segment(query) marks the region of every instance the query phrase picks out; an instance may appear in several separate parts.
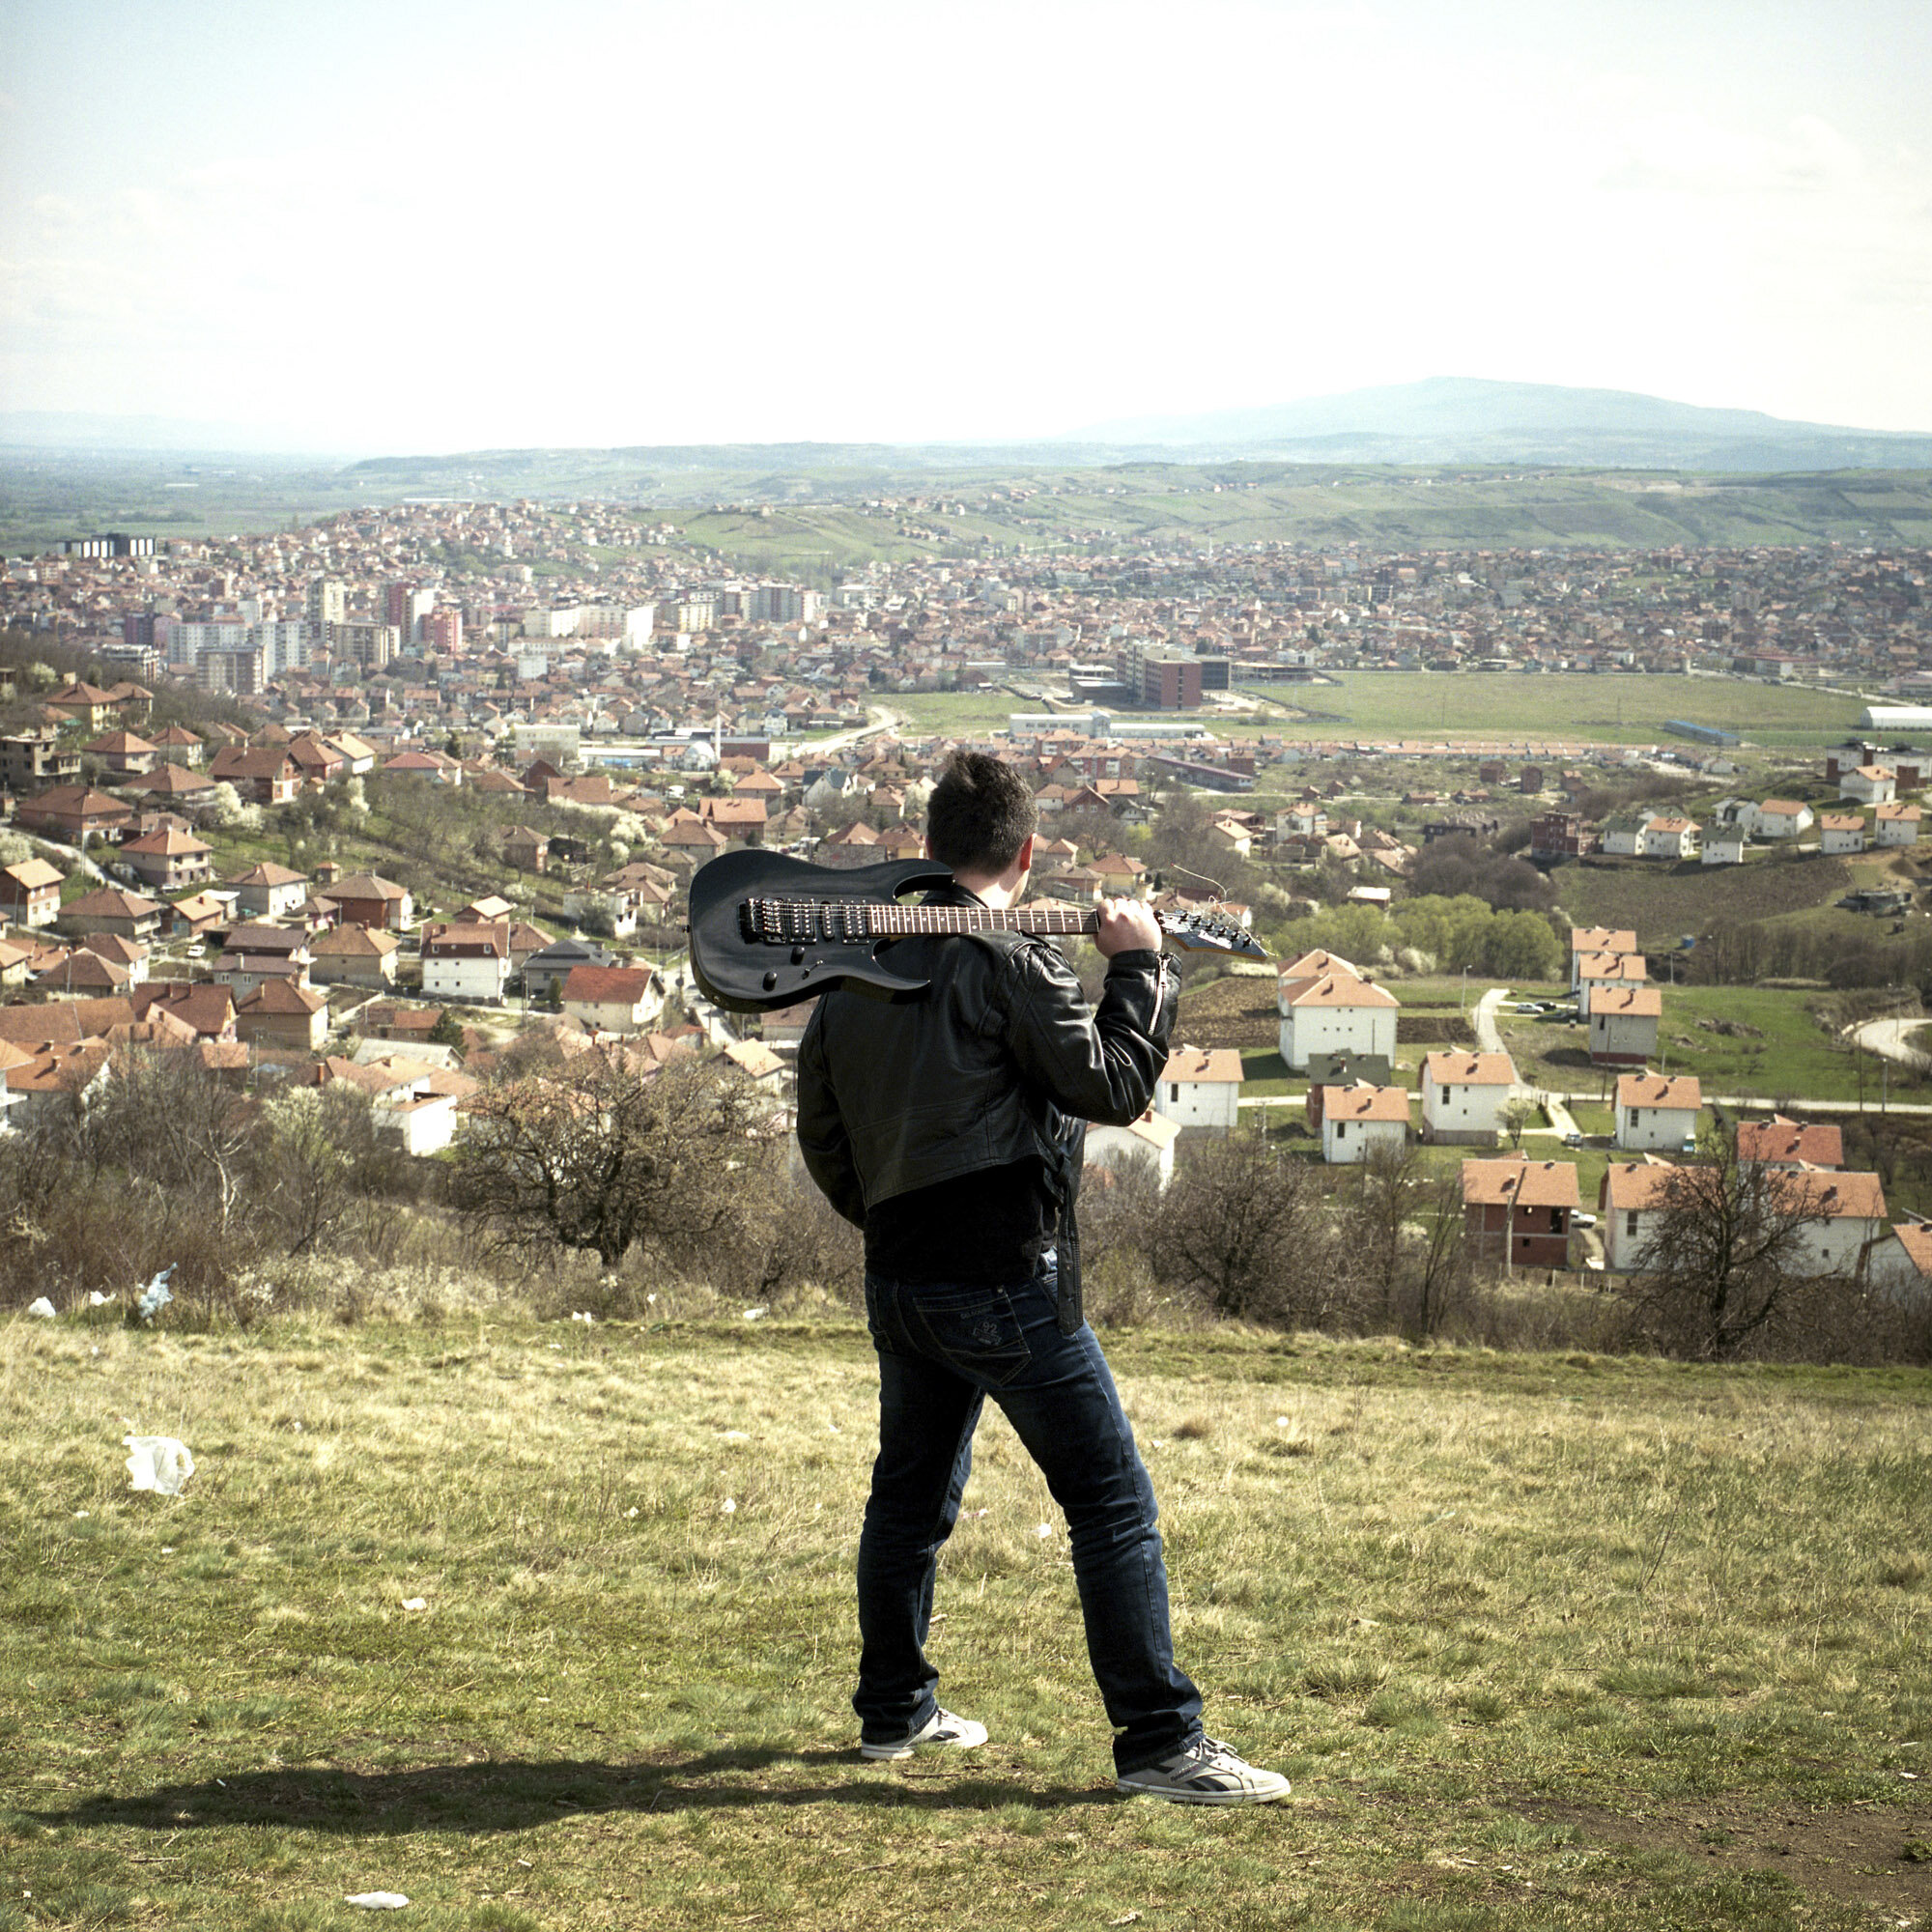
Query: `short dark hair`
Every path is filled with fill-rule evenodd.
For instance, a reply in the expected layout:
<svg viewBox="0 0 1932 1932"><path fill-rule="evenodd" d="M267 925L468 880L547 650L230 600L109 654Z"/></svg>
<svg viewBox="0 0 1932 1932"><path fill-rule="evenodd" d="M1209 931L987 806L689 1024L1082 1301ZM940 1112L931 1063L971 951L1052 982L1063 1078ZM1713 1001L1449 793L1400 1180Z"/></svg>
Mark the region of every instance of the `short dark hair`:
<svg viewBox="0 0 1932 1932"><path fill-rule="evenodd" d="M928 848L935 859L952 868L1002 873L1011 865L1037 825L1037 807L1023 778L1013 766L985 753L954 751L935 785L927 808L926 832Z"/></svg>

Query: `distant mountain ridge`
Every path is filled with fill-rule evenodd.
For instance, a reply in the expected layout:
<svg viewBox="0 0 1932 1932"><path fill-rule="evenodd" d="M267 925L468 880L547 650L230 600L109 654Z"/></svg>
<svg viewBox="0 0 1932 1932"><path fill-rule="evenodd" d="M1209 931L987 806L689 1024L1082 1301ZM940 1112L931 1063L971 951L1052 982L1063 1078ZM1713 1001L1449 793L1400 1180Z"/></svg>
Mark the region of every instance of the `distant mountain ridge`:
<svg viewBox="0 0 1932 1932"><path fill-rule="evenodd" d="M1873 431L1787 420L1757 412L1707 408L1628 391L1445 377L1254 408L1113 420L1069 431L1065 441L1110 445L1123 455L1161 454L1199 461L1236 458L1350 463L1510 463L1721 470L1922 468L1932 464L1932 434Z"/></svg>
<svg viewBox="0 0 1932 1932"><path fill-rule="evenodd" d="M1632 392L1462 378L1436 378L1252 409L1118 419L1049 438L895 443L811 441L500 447L404 454L319 448L296 435L252 425L56 412L0 412L0 455L57 450L84 458L164 454L246 456L257 462L350 466L341 472L449 489L486 479L565 472L708 472L779 488L785 478L1049 467L1086 469L1144 462L1167 465L1259 461L1306 465L1438 465L1776 473L1847 469L1932 469L1932 433L1886 432L1785 420L1759 412L1705 408Z"/></svg>

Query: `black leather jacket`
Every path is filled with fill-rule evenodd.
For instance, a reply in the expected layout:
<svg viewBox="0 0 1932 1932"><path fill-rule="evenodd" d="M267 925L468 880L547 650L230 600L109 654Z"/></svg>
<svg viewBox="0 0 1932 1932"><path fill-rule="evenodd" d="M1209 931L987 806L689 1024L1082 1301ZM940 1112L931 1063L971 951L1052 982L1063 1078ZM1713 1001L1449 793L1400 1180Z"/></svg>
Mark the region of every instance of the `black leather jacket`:
<svg viewBox="0 0 1932 1932"><path fill-rule="evenodd" d="M842 1216L862 1226L869 1205L982 1169L1040 1156L1062 1205L1060 1243L1064 1322L1068 1293L1078 1326L1077 1231L1073 1217L1087 1121L1124 1126L1146 1110L1166 1062L1175 1013L1176 973L1162 952L1137 950L1113 956L1099 1007L1090 1012L1074 975L1049 941L1013 933L995 932L953 938L908 938L889 954L895 970L930 980L923 995L890 1004L842 988L822 998L801 1044L798 1065L798 1137L808 1172ZM944 902L978 903L963 888L933 895Z"/></svg>

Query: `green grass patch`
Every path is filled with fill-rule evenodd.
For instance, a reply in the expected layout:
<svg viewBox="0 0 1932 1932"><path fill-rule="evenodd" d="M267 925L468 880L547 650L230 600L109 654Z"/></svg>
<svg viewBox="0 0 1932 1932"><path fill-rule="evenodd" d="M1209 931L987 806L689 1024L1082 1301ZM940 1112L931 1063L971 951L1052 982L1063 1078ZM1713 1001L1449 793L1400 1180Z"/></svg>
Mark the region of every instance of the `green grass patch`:
<svg viewBox="0 0 1932 1932"><path fill-rule="evenodd" d="M1698 1076L1707 1097L1735 1094L1753 1104L1857 1099L1861 1070L1851 1055L1838 1049L1811 1011L1818 994L1781 988L1665 985L1655 1069ZM1590 1095L1605 1106L1612 1098L1619 1069L1589 1065L1587 1027L1505 1015L1499 1029L1524 1079L1544 1088ZM1868 1063L1864 1070L1866 1094L1876 1098L1876 1069ZM1749 1029L1736 1034L1718 1031L1719 1025Z"/></svg>
<svg viewBox="0 0 1932 1932"><path fill-rule="evenodd" d="M1666 739L1665 723L1683 719L1757 738L1768 727L1836 738L1857 725L1861 700L1838 694L1736 680L1674 675L1637 676L1532 672L1459 673L1347 671L1322 684L1296 691L1293 698L1314 715L1305 724L1284 726L1287 737L1474 736L1489 740L1544 736L1556 740L1633 744Z"/></svg>
<svg viewBox="0 0 1932 1932"><path fill-rule="evenodd" d="M872 1454L873 1364L858 1326L629 1327L456 1320L440 1326L352 1329L288 1322L231 1336L15 1321L0 1332L0 1723L10 1774L0 1822L0 1924L346 1926L345 1893L394 1889L432 1928L889 1924L919 1895L960 1923L1362 1926L1402 1922L1652 1928L1668 1884L1671 1924L1747 1923L1711 1889L1750 1875L1689 1863L1654 1820L1686 1833L1798 1820L1901 1848L1932 1837L1920 1762L1932 1742L1924 1493L1932 1473L1932 1392L1921 1374L1791 1369L1740 1371L1192 1331L1135 1331L1109 1344L1163 1503L1179 1655L1205 1686L1211 1728L1297 1780L1291 1803L1258 1811L1169 1810L1116 1796L1059 1515L1006 1424L988 1411L963 1520L943 1560L933 1648L947 1698L992 1727L983 1751L874 1767L855 1757L851 1565ZM127 1491L120 1418L185 1437L200 1467L178 1501ZM1794 1861L1779 1880L1809 1926L1871 1923L1857 1885Z"/></svg>

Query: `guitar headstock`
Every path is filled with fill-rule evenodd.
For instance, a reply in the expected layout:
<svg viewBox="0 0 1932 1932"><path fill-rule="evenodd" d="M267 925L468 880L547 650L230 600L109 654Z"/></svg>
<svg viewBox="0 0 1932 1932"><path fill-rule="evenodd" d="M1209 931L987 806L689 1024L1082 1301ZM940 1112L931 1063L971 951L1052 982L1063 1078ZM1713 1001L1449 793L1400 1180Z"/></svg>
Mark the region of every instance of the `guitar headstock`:
<svg viewBox="0 0 1932 1932"><path fill-rule="evenodd" d="M1175 909L1156 910L1155 918L1165 937L1180 951L1215 951L1249 960L1265 961L1268 956L1254 935L1231 915L1211 908Z"/></svg>

